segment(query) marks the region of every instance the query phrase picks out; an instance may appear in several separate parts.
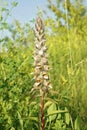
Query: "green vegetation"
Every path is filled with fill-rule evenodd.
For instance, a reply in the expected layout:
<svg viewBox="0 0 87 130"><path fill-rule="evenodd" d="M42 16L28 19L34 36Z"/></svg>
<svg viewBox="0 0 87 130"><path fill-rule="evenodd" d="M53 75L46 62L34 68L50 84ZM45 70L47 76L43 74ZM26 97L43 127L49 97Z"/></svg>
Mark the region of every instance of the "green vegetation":
<svg viewBox="0 0 87 130"><path fill-rule="evenodd" d="M73 3L69 0L65 2L66 1L60 0L56 0L56 2L52 2L51 0L48 0L48 9L54 13L55 18L50 17L44 20L45 26L46 42L48 49L50 72L50 77L53 88L47 94L45 98L45 111L44 109L45 117L45 130L87 130L87 100L86 102L87 94L87 35L87 18L86 7L83 5L82 0L74 0ZM8 31L10 35L6 36L0 37L0 44L2 44L2 48L0 51L0 130L40 130L40 109L39 111L40 103L40 94L31 92L34 82L32 74L34 70L33 65L34 61L33 57L34 47L34 36L33 31L31 27L28 23L23 25L21 25L19 21L16 20L14 25L9 25L6 21L11 11L12 10L7 10L6 6L0 10L0 34L4 31ZM13 2L11 6L13 7L17 6L17 2Z"/></svg>

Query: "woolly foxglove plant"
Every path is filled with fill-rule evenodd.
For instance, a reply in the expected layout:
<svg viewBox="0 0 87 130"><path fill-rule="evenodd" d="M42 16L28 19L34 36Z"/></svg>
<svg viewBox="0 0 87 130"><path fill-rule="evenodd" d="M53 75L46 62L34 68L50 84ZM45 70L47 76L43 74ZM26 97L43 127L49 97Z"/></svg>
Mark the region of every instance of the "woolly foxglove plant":
<svg viewBox="0 0 87 130"><path fill-rule="evenodd" d="M44 32L44 28L43 23L40 17L38 17L36 21L35 28L35 43L34 58L34 79L35 81L34 86L34 90L36 90L40 91L41 103L41 126L42 130L46 129L43 127L45 127L44 118L45 120L44 111L44 100L45 94L49 89L50 87L51 89L51 86L48 73L49 69L48 60L48 56L46 50L47 52L47 48L45 44L46 41Z"/></svg>

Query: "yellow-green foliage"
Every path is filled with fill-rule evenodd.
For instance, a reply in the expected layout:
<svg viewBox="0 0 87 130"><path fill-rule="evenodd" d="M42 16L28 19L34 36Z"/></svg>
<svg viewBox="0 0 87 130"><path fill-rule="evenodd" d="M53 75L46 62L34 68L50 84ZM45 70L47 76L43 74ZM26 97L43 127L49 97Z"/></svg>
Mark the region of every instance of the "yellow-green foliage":
<svg viewBox="0 0 87 130"><path fill-rule="evenodd" d="M46 98L45 110L46 118L46 122L45 126L47 130L59 130L57 129L66 130L71 129L76 130L74 129L81 130L87 130L87 100L86 102L87 94L87 36L87 13L85 12L85 8L83 4L79 3L79 1L73 1L73 5L69 0L64 1L56 0L56 3L53 3L49 0L49 9L55 14L55 18L50 18L45 20L46 43L48 48L49 59L50 73L50 77L53 89L52 93L49 92ZM40 96L35 97L35 92L32 97L30 92L33 85L33 78L31 73L33 72L33 57L32 59L34 49L33 46L34 39L33 32L29 24L23 26L16 20L15 26L11 26L7 28L11 34L11 40L8 36L0 40L4 45L1 53L0 51L0 130L39 130L40 126L39 119L39 113L40 113L39 109L38 97ZM6 27L1 25L3 29ZM59 7L61 3L61 8Z"/></svg>
<svg viewBox="0 0 87 130"><path fill-rule="evenodd" d="M78 114L81 118L85 118L86 120L87 114L87 110L86 112L87 106L86 100L87 94L87 89L86 91L87 81L87 65L86 67L87 61L87 21L86 23L87 13L86 15L84 6L79 3L77 1L76 5L71 4L73 3L68 2L64 4L65 3L59 2L63 4L63 8L67 9L67 13L66 10L64 13L53 4L49 2L50 7L49 5L50 10L52 10L55 15L55 16L57 19L55 20L51 18L47 20L46 21L47 28L51 26L50 34L47 35L47 41L50 65L52 69L51 70L51 79L53 84L53 88L57 91L58 91L61 96L64 97L69 98L68 107L69 111L72 108L76 113L77 116ZM60 20L61 17L65 22L67 24L63 25L62 26L62 22ZM71 113L74 118L75 114ZM55 13L59 11L61 13ZM77 3L78 3L78 9L77 7Z"/></svg>

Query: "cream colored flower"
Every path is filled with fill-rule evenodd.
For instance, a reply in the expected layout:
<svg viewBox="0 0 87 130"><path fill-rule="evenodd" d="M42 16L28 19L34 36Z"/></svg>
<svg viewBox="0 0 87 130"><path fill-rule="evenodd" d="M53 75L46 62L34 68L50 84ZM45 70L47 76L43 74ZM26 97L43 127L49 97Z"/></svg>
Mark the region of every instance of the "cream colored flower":
<svg viewBox="0 0 87 130"><path fill-rule="evenodd" d="M49 80L49 76L48 73L49 69L48 60L48 54L46 53L47 49L46 45L45 44L46 41L45 38L43 24L42 20L39 18L38 18L36 23L35 26L35 44L34 59L34 77L35 81L34 85L34 89L41 89L41 90L46 92L49 88L52 88L51 84Z"/></svg>

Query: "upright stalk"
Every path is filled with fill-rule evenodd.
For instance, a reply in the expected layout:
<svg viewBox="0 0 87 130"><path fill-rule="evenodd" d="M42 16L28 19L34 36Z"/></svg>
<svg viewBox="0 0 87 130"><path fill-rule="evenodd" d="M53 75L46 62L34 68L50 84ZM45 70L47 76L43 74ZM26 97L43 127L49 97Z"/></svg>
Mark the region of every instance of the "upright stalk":
<svg viewBox="0 0 87 130"><path fill-rule="evenodd" d="M45 130L45 121L44 108L44 96L45 96L43 91L42 91L41 104L41 126L42 130Z"/></svg>
<svg viewBox="0 0 87 130"><path fill-rule="evenodd" d="M40 17L38 18L37 18L35 26L35 44L34 59L34 77L35 81L34 86L34 90L38 90L40 93L41 100L40 104L41 110L41 129L44 130L45 130L45 122L44 107L44 103L45 93L47 92L51 85L50 85L48 72L49 68L48 61L48 56L46 52L47 50L47 48L45 44L46 39L45 41L44 28L43 23Z"/></svg>

